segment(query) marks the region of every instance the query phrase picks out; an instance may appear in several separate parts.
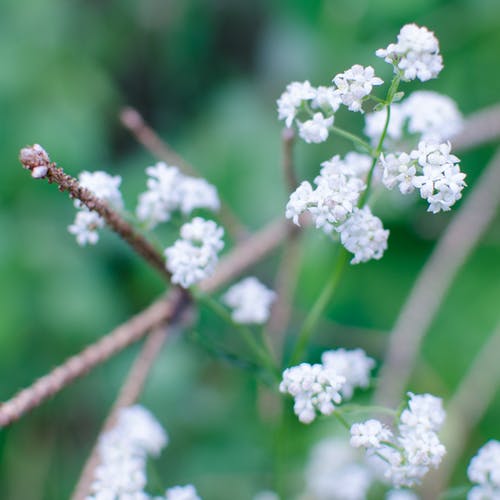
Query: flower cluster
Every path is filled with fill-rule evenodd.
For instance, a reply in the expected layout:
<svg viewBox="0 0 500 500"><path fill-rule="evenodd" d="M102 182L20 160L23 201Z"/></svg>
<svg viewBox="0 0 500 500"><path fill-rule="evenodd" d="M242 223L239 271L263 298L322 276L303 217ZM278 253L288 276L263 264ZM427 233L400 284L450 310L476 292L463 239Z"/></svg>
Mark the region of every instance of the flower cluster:
<svg viewBox="0 0 500 500"><path fill-rule="evenodd" d="M468 494L468 500L479 500L496 499L500 498L500 441L491 440L482 447L478 452L476 456L472 458L467 471L468 476L471 482L478 484L472 488Z"/></svg>
<svg viewBox="0 0 500 500"><path fill-rule="evenodd" d="M183 225L180 230L181 238L165 250L166 262L166 267L172 274L172 282L186 288L212 275L218 260L218 254L224 246L223 238L224 230L212 221L196 217L190 222Z"/></svg>
<svg viewBox="0 0 500 500"><path fill-rule="evenodd" d="M105 202L112 208L118 211L122 211L124 206L121 193L119 189L122 180L120 176L111 176L103 171L92 172L84 171L79 174L79 182L82 187L87 189L93 193L96 197ZM89 244L93 245L97 243L99 238L98 229L104 227L105 223L101 216L96 211L91 211L79 200L75 200L74 204L78 211L76 215L74 223L67 228L70 233L75 235L77 243L82 246Z"/></svg>
<svg viewBox="0 0 500 500"><path fill-rule="evenodd" d="M456 156L451 154L451 146L449 142L440 144L429 142L421 141L417 149L412 151L408 154L404 153L397 154L381 155L380 162L383 169L383 183L387 188L392 189L397 185L403 194L411 193L415 188L420 190L421 197L427 200L429 204L428 211L435 213L442 211L447 211L462 197L461 192L466 185L465 180L465 174L461 172L458 164L460 160Z"/></svg>
<svg viewBox="0 0 500 500"><path fill-rule="evenodd" d="M231 287L223 297L224 303L233 309L232 318L236 323L247 324L263 324L268 320L271 306L276 297L276 293L266 287L255 277L247 277Z"/></svg>
<svg viewBox="0 0 500 500"><path fill-rule="evenodd" d="M345 382L342 387L340 392L344 399L351 399L354 391L357 387L366 388L370 385L370 374L375 365L375 361L371 358L367 356L363 350L359 348L351 350L340 348L339 349L326 351L322 354L321 359L322 363L325 367L335 369L339 375L345 377Z"/></svg>
<svg viewBox="0 0 500 500"><path fill-rule="evenodd" d="M285 212L286 217L299 224L300 215L307 211L315 226L332 235L338 233L341 244L354 255L350 263L355 264L381 258L386 250L389 232L385 230L381 221L366 204L369 189L382 178L383 185L392 190L397 185L402 194L406 194L418 189L422 198L428 200L430 212L448 211L461 197L465 176L458 167L459 159L451 153L450 143L445 141L458 132L462 125L462 118L454 102L450 99L434 92L416 92L404 101L397 103L403 95L396 92L400 81L418 78L423 81L436 77L443 66L437 39L427 28L409 24L402 28L397 42L377 51L377 55L394 65L396 74L384 100L371 95L374 86L382 85L383 81L375 75L373 68L356 64L346 71L335 76L331 87L313 87L308 81L291 83L278 100L279 118L285 120L287 127L296 122L301 137L308 143L326 141L330 132L342 135L370 153L369 157L352 151L342 159L337 155L327 162L322 163L322 168L313 185L304 180L290 196ZM363 112L362 104L370 98L380 102L366 118L365 132L374 148L360 138L333 125L335 113L341 104L354 112ZM384 139L389 138L395 145L407 134L420 141L417 147L408 153L384 150ZM310 118L303 122L298 118L301 113L308 113Z"/></svg>
<svg viewBox="0 0 500 500"><path fill-rule="evenodd" d="M421 140L440 142L448 140L463 129L463 118L455 102L450 97L431 91L415 91L400 103L391 104L391 117L387 131L387 137L395 143L401 140L406 131L417 138L417 142ZM378 144L385 125L386 114L384 110L365 114L365 127L364 132L374 145Z"/></svg>
<svg viewBox="0 0 500 500"><path fill-rule="evenodd" d="M137 500L146 500L150 497L143 491L146 485L146 461L148 455L157 456L167 443L167 436L158 422L146 409L140 406L133 406L121 410L118 416L117 423L112 429L101 436L98 447L100 464L95 471L95 476L88 500L97 500L103 498L112 500L126 498Z"/></svg>
<svg viewBox="0 0 500 500"><path fill-rule="evenodd" d="M396 487L405 486L411 487L416 484L424 477L431 467L436 468L440 463L445 453L445 448L438 438L437 432L443 424L445 417L441 399L428 394L420 395L409 393L410 397L408 407L401 414L398 425L398 433L395 437L392 431L377 420L369 420L363 423L356 423L351 428L351 445L355 447L364 447L374 464L381 469L386 480Z"/></svg>
<svg viewBox="0 0 500 500"><path fill-rule="evenodd" d="M300 365L285 369L282 380L279 387L280 392L290 394L294 399L294 411L298 418L302 423L309 424L316 418L316 412L325 415L330 415L335 409L335 404L340 404L342 400L340 390L345 381L345 377L341 376L333 369L327 368L320 364L315 364L301 363Z"/></svg>
<svg viewBox="0 0 500 500"><path fill-rule="evenodd" d="M177 167L167 165L162 161L153 166L146 168L146 172L148 176L147 184L148 190L140 194L136 212L139 220L146 223L148 228L153 228L159 223L169 221L174 210L180 210L183 215L188 215L196 209L203 208L213 211L217 211L221 205L215 187L203 179L187 176L181 173Z"/></svg>
<svg viewBox="0 0 500 500"><path fill-rule="evenodd" d="M375 76L372 66L364 67L357 64L344 72L333 77L333 85L329 87L321 86L314 88L308 81L290 83L277 102L279 120L285 120L286 127L291 127L295 119L299 130L300 137L307 143L320 143L326 141L329 135L329 130L334 124L334 114L343 103L350 111L363 112L362 105L364 101L371 93L373 86L381 85L383 80ZM307 115L308 119L304 121L299 120L298 115L302 112Z"/></svg>
<svg viewBox="0 0 500 500"><path fill-rule="evenodd" d="M437 77L443 67L442 57L439 52L439 43L437 39L431 31L424 27L419 27L414 24L409 24L402 27L397 39L397 43L391 43L387 48L376 50L376 56L383 58L387 62L394 65L395 72L400 74L402 79L408 81L413 80L417 78L423 82Z"/></svg>
<svg viewBox="0 0 500 500"><path fill-rule="evenodd" d="M165 496L165 500L201 500L201 498L199 497L195 488L193 485L187 485L185 486L178 486L171 488L167 489ZM162 500L163 497L159 497L153 500Z"/></svg>
<svg viewBox="0 0 500 500"><path fill-rule="evenodd" d="M316 364L312 365L305 363L288 368L283 373L283 377L280 387L280 391L291 395L295 398L294 410L300 421L304 423L310 423L316 418L316 411L324 415L330 415L335 409L334 404L339 404L344 400L351 399L355 387L367 387L369 383L369 374L375 363L371 358L367 357L362 349L350 350L339 349L324 352L322 356L322 364Z"/></svg>

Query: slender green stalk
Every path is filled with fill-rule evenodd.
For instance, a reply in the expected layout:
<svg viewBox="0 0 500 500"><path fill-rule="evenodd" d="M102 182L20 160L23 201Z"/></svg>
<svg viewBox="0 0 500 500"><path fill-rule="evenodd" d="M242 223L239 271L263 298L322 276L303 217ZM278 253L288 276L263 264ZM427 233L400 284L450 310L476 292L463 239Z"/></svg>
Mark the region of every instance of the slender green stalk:
<svg viewBox="0 0 500 500"><path fill-rule="evenodd" d="M305 352L315 328L320 318L332 296L339 282L346 263L348 254L344 247L339 245L338 253L332 275L327 282L304 322L296 343L295 348L290 359L290 365L295 365L299 363Z"/></svg>
<svg viewBox="0 0 500 500"><path fill-rule="evenodd" d="M349 423L347 421L342 415L341 413L336 410L332 413L335 417L343 427L349 431L351 427Z"/></svg>
<svg viewBox="0 0 500 500"><path fill-rule="evenodd" d="M349 132L341 128L334 126L328 128L335 134L349 140L355 144L366 150L370 155L374 155L374 150L370 144L362 139L356 135Z"/></svg>
<svg viewBox="0 0 500 500"><path fill-rule="evenodd" d="M257 341L253 332L245 326L235 323L226 309L218 302L211 297L198 291L193 293L195 297L207 306L220 317L237 329L245 343L262 367L270 371L275 377L279 379L280 374L275 362L271 354L264 345L260 345Z"/></svg>

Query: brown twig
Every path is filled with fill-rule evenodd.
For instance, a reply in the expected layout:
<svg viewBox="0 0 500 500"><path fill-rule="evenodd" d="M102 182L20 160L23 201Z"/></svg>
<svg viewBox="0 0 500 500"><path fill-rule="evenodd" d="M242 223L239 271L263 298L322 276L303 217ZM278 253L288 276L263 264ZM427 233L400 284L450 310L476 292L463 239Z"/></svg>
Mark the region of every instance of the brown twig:
<svg viewBox="0 0 500 500"><path fill-rule="evenodd" d="M0 405L0 427L6 426L54 395L75 380L140 338L157 325L165 323L191 301L186 291L174 288L166 299L162 298L134 317L62 364L7 401ZM221 260L215 275L201 283L200 288L207 293L215 290L240 274L243 270L257 262L279 245L286 235L287 225L283 219L270 224L234 249L234 251Z"/></svg>
<svg viewBox="0 0 500 500"><path fill-rule="evenodd" d="M167 144L145 121L139 112L135 109L131 107L125 107L120 114L120 120L124 127L128 129L134 136L138 142L144 146L154 156L170 165L174 165L178 167L185 173L192 176L200 176L196 169ZM221 222L230 235L237 241L244 239L249 235L247 230L241 223L228 206L222 201L220 211L220 218Z"/></svg>
<svg viewBox="0 0 500 500"><path fill-rule="evenodd" d="M156 329L148 335L140 352L127 375L127 376L109 414L104 423L99 434L100 435L112 428L116 421L120 409L133 405L138 399L145 383L147 377L167 337L167 328L163 326ZM80 477L72 496L72 500L84 500L88 496L91 484L94 478L94 473L95 469L99 463L98 442L96 442L84 466Z"/></svg>
<svg viewBox="0 0 500 500"><path fill-rule="evenodd" d="M451 475L466 446L468 436L486 412L500 385L500 363L498 363L498 354L500 350L500 323L493 333L485 343L476 357L447 407L447 424L443 438L447 452L445 458L438 471L431 476L425 485L423 498L437 498L439 493L447 489Z"/></svg>
<svg viewBox="0 0 500 500"><path fill-rule="evenodd" d="M153 246L113 209L106 203L98 198L89 190L81 186L77 180L64 172L62 168L58 167L51 161L45 150L38 145L22 148L19 158L24 167L32 172L34 177L47 179L49 183L56 183L60 191L69 193L70 198L80 200L88 209L96 212L105 220L109 227L130 245L134 251L142 257L159 272L165 279L170 280L170 275L165 266L164 258Z"/></svg>
<svg viewBox="0 0 500 500"><path fill-rule="evenodd" d="M382 367L378 389L374 397L378 404L393 406L397 404L407 384L423 338L436 314L450 284L495 215L500 198L500 151L499 149L452 220L419 275L401 311L389 340L385 361Z"/></svg>
<svg viewBox="0 0 500 500"><path fill-rule="evenodd" d="M154 303L145 310L83 350L79 353L69 358L62 364L37 380L32 385L18 393L8 401L0 405L0 428L13 422L57 393L76 379L87 373L91 370L145 335L146 332L174 317L185 305L189 301L186 293L176 288L171 291L168 298L159 300Z"/></svg>

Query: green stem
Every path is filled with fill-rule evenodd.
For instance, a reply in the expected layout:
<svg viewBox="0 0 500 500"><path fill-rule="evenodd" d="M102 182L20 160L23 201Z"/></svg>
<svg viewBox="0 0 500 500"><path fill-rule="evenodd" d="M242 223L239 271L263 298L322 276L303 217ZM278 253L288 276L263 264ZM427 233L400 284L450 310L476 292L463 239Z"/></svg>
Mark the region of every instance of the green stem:
<svg viewBox="0 0 500 500"><path fill-rule="evenodd" d="M366 188L359 200L358 205L359 208L363 207L368 197L371 185L374 170L383 148L383 144L386 137L391 115L391 104L400 82L400 76L396 75L392 82L387 94L386 101L386 118L383 130L377 145L374 151L372 149L372 155L373 157L372 164L369 171L366 182Z"/></svg>
<svg viewBox="0 0 500 500"><path fill-rule="evenodd" d="M374 155L374 151L370 144L362 139L356 135L349 132L341 128L334 126L328 128L335 134L342 137L347 139L366 150L370 155Z"/></svg>
<svg viewBox="0 0 500 500"><path fill-rule="evenodd" d="M342 426L349 431L350 431L351 426L350 425L347 421L341 414L341 413L336 410L333 413L333 414Z"/></svg>
<svg viewBox="0 0 500 500"><path fill-rule="evenodd" d="M298 364L302 358L306 350L312 335L321 315L329 302L339 282L346 263L348 254L344 247L339 246L336 262L332 275L325 285L321 293L304 322L296 343L295 348L290 359L290 366Z"/></svg>
<svg viewBox="0 0 500 500"><path fill-rule="evenodd" d="M211 297L198 291L193 291L193 295L199 300L206 305L219 316L239 331L242 338L259 363L261 363L262 367L267 369L278 379L280 378L280 374L275 362L271 355L264 346L258 343L252 331L248 328L242 325L235 323L226 309L218 302Z"/></svg>

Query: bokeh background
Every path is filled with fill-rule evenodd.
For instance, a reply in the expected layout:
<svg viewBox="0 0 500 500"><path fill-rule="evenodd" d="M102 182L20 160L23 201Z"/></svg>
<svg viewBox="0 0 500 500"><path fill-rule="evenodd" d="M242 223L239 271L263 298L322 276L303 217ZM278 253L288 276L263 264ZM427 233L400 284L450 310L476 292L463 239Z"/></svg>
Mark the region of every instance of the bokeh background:
<svg viewBox="0 0 500 500"><path fill-rule="evenodd" d="M389 77L391 68L373 56L374 50L394 40L401 26L409 21L428 26L438 35L446 67L437 81L405 87L437 90L453 97L465 115L499 101L500 3L496 0L251 0L73 0L1 0L0 15L0 399L5 399L151 302L163 289L162 282L113 235L104 233L98 246L81 249L66 230L75 213L70 201L46 183L33 181L17 162L18 149L38 141L69 173L102 169L123 176L123 193L130 209L145 184L144 168L156 161L119 125L118 114L123 105L134 105L166 140L216 186L247 227L256 229L281 214L287 197L280 170L280 124L276 118L275 101L289 81L309 79L314 85L327 84L333 75L356 63L374 65L380 76ZM193 339L193 333L171 340L155 367L141 401L154 412L170 433L171 443L150 470L151 490L193 482L205 499L249 499L257 490L270 485L272 432L252 375L213 357ZM127 350L9 428L0 431L0 498L11 500L60 500L68 498L102 421L138 347ZM430 216L418 201L411 209L385 209L384 222L391 230L390 247L383 260L349 269L317 339L317 351L332 346L363 346L372 356L381 357L388 332L414 280L453 213ZM411 388L449 397L497 322L500 291L500 223L498 217L455 281L426 338ZM306 232L293 324L297 324L313 302L332 259L332 247L317 231ZM465 484L465 463L487 438L500 438L500 398L496 399L467 443L467 453L455 472L454 485ZM336 152L345 152L348 144L336 140L320 146L297 145L296 160L300 178L313 177L320 162ZM321 431L321 427L296 430L290 465L298 489L308 448ZM488 145L463 155L462 164L471 187L495 149ZM220 338L231 333L218 319L202 309L197 329ZM251 271L271 285L279 257L278 253ZM360 116L342 116L346 127L360 127Z"/></svg>

